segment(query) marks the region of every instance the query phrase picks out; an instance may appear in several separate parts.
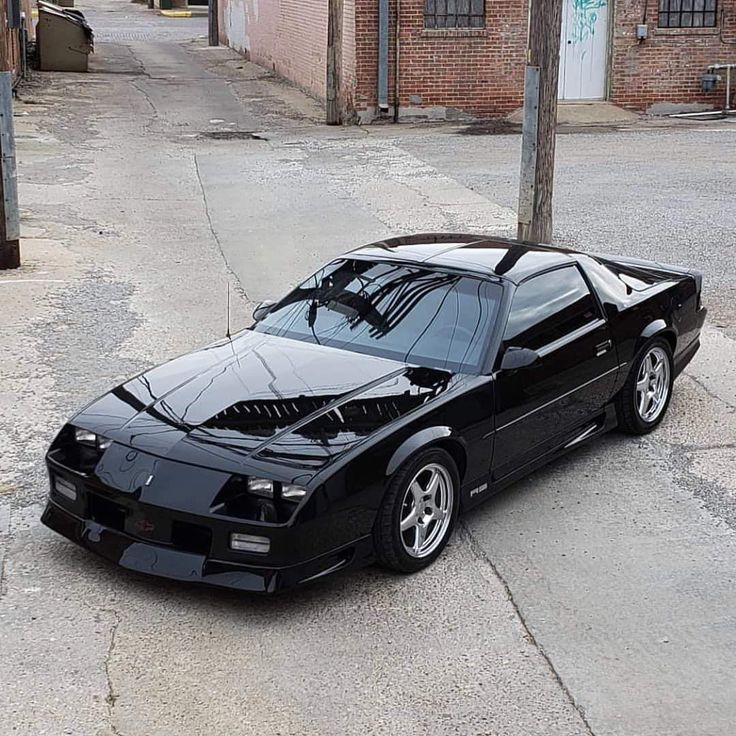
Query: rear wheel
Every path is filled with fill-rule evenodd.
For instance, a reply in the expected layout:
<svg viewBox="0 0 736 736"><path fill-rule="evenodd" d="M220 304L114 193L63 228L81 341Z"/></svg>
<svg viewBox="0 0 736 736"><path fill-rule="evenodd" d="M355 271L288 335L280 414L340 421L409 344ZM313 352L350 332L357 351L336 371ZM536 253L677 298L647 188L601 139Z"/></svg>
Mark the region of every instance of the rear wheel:
<svg viewBox="0 0 736 736"><path fill-rule="evenodd" d="M384 566L396 571L407 573L415 572L428 566L438 557L451 535L457 516L459 504L459 476L456 465L451 456L441 448L425 450L409 460L391 478L379 512L374 530L374 542L378 560Z"/></svg>
<svg viewBox="0 0 736 736"><path fill-rule="evenodd" d="M671 398L674 377L672 353L669 343L664 338L655 338L641 350L625 384L619 395L616 406L620 428L631 434L645 434L653 430L663 419Z"/></svg>

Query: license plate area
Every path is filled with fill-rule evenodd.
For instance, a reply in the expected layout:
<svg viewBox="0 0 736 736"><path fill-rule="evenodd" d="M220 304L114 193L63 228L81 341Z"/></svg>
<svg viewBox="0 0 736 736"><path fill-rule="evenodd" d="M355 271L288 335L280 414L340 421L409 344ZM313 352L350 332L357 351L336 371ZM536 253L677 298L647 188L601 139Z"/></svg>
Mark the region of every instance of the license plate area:
<svg viewBox="0 0 736 736"><path fill-rule="evenodd" d="M163 518L157 514L152 514L149 510L143 509L133 509L128 512L125 522L125 531L132 536L142 539L166 544L170 543L171 531L171 522L167 518Z"/></svg>

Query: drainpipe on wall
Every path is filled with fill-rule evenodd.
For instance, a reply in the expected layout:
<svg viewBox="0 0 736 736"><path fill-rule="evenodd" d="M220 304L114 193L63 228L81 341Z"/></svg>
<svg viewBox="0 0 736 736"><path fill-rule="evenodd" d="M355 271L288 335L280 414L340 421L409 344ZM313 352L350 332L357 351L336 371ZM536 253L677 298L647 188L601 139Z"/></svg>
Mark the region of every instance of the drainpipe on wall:
<svg viewBox="0 0 736 736"><path fill-rule="evenodd" d="M388 100L388 47L389 25L389 0L379 0L378 39L378 74L377 87L378 107L381 113L386 113L389 107Z"/></svg>
<svg viewBox="0 0 736 736"><path fill-rule="evenodd" d="M400 22L401 0L395 0L396 5L395 18L395 53L394 76L394 122L398 124L400 113L400 76L399 72L400 66Z"/></svg>

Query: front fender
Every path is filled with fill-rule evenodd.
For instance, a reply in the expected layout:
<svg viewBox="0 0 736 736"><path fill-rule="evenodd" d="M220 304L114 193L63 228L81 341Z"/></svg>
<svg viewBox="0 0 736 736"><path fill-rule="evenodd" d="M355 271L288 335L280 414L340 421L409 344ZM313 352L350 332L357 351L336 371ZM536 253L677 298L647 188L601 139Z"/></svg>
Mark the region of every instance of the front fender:
<svg viewBox="0 0 736 736"><path fill-rule="evenodd" d="M404 440L394 452L386 468L386 476L390 476L412 455L421 449L436 443L441 440L447 439L451 438L465 449L465 442L453 432L452 428L445 426L435 426L423 429Z"/></svg>

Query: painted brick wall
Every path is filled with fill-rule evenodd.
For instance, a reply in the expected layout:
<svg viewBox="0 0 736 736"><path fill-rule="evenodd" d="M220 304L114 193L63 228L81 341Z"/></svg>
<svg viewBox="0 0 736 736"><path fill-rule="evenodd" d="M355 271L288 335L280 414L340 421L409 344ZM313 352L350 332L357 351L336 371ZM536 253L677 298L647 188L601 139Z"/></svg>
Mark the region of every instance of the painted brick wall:
<svg viewBox="0 0 736 736"><path fill-rule="evenodd" d="M711 63L736 63L736 0L718 0L718 27L694 29L658 29L658 2L650 0L617 0L614 4L615 22L610 83L610 100L616 104L634 109L645 109L660 103L700 103L721 107L724 99L724 86L721 82L711 94L702 93L700 77ZM636 39L636 25L643 22L645 5L647 10L648 39L640 43Z"/></svg>
<svg viewBox="0 0 736 736"><path fill-rule="evenodd" d="M523 81L527 28L527 0L486 0L486 25L485 29L451 30L424 30L424 0L400 0L399 87L401 117L458 118L465 114L484 117L500 117L519 107L523 100ZM357 71L356 108L364 119L370 119L376 109L378 4L376 0L356 0L356 55ZM395 0L390 1L389 101L394 105Z"/></svg>
<svg viewBox="0 0 736 736"><path fill-rule="evenodd" d="M220 0L220 32L224 42L245 55L250 60L291 80L303 88L320 97L325 97L326 72L327 14L327 0Z"/></svg>

